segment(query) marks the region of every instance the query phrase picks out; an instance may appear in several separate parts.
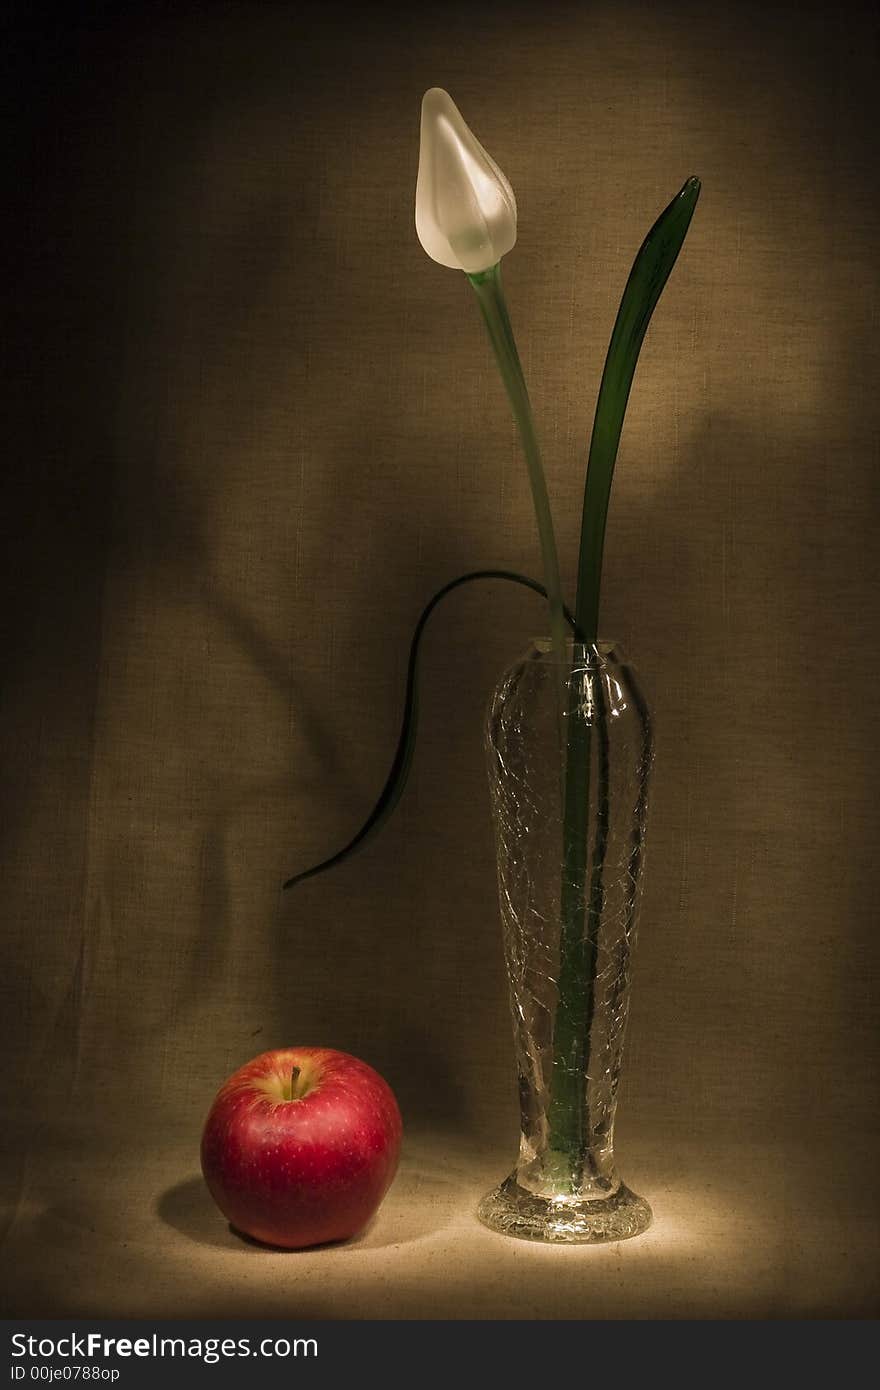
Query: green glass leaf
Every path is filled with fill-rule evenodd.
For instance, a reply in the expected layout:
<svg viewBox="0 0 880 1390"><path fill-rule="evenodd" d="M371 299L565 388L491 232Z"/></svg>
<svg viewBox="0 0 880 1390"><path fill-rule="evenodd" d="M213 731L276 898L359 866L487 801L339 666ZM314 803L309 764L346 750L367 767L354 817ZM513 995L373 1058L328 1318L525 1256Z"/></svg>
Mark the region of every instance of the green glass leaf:
<svg viewBox="0 0 880 1390"><path fill-rule="evenodd" d="M592 769L600 806L607 797L607 760L603 756L600 720L598 758L593 757L593 731L575 705L569 710L564 809L559 992L554 1035L554 1059L549 1117L551 1147L568 1160L574 1182L580 1181L584 1127L582 1076L589 1072L595 963L594 933L590 923L601 912L604 851L601 816L598 820L593 875L587 891L586 812ZM627 404L643 340L654 310L684 242L700 192L700 181L692 176L664 210L647 235L637 255L626 284L611 337L598 396L585 485L576 606L577 628L590 647L596 643L604 536L613 475Z"/></svg>
<svg viewBox="0 0 880 1390"><path fill-rule="evenodd" d="M588 643L596 642L603 545L612 480L627 403L641 347L652 315L684 241L700 192L700 179L691 176L655 222L637 254L625 288L610 341L599 392L590 447L584 498L576 607L577 622Z"/></svg>
<svg viewBox="0 0 880 1390"><path fill-rule="evenodd" d="M521 585L546 598L546 589L538 582L516 572L501 570L486 570L466 573L442 587L425 606L416 626L410 648L402 725L392 766L385 784L371 813L352 840L331 857L288 879L282 886L285 890L342 863L365 844L388 819L402 796L410 769L416 741L418 710L418 671L421 641L428 619L444 597L465 584L480 580L505 580ZM574 616L565 608L565 619L574 628Z"/></svg>

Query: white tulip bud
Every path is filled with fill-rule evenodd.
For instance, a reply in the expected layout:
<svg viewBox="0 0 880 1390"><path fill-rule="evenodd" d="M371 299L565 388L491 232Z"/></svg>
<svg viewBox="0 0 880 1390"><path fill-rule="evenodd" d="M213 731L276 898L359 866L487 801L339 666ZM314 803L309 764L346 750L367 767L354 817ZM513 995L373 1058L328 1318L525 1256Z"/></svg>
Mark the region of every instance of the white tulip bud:
<svg viewBox="0 0 880 1390"><path fill-rule="evenodd" d="M515 245L517 216L515 196L508 180L472 133L448 93L433 87L422 97L420 151L416 196L416 229L419 240L429 256L442 265L474 274L487 270Z"/></svg>

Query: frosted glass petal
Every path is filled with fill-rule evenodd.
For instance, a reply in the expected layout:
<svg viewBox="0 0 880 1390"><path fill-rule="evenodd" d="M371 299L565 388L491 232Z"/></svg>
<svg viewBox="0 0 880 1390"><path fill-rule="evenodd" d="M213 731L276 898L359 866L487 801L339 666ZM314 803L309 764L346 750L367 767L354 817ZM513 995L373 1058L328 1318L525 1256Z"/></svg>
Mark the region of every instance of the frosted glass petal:
<svg viewBox="0 0 880 1390"><path fill-rule="evenodd" d="M420 153L416 195L416 229L421 244L430 257L441 264L473 274L488 269L514 246L516 239L516 201L510 183L467 126L451 97L441 88L432 88L422 97Z"/></svg>

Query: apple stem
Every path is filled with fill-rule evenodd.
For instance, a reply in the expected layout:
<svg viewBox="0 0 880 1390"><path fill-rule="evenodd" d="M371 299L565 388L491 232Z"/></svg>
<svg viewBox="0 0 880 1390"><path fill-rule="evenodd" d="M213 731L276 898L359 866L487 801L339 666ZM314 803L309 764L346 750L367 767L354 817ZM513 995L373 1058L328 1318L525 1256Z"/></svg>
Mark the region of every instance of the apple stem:
<svg viewBox="0 0 880 1390"><path fill-rule="evenodd" d="M301 1068L294 1066L291 1072L290 1097L292 1099L298 1099L296 1092L298 1079L301 1073Z"/></svg>

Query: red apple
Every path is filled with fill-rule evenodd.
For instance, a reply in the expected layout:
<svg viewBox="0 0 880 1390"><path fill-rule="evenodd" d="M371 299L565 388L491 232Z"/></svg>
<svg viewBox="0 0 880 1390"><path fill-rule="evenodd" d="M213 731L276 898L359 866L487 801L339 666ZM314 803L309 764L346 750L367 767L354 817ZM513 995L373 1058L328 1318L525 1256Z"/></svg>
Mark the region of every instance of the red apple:
<svg viewBox="0 0 880 1390"><path fill-rule="evenodd" d="M390 1087L373 1068L350 1055L325 1048L295 1047L262 1053L231 1076L217 1094L206 1122L201 1143L202 1172L214 1200L234 1228L263 1242L289 1248L300 1248L351 1237L363 1230L379 1206L394 1177L398 1163L402 1131L400 1112Z"/></svg>

